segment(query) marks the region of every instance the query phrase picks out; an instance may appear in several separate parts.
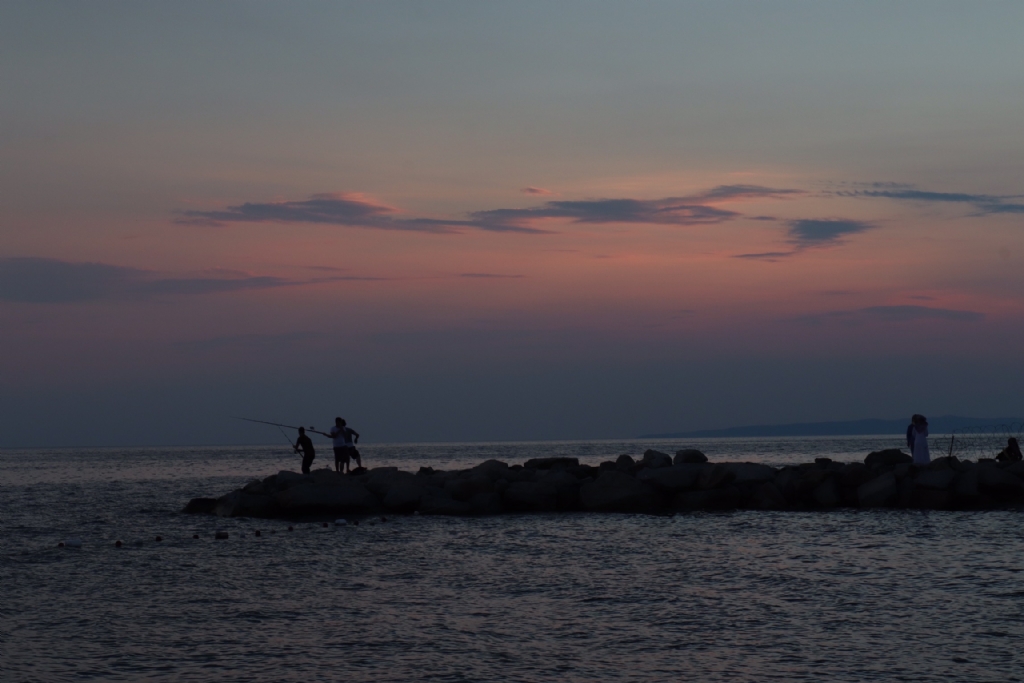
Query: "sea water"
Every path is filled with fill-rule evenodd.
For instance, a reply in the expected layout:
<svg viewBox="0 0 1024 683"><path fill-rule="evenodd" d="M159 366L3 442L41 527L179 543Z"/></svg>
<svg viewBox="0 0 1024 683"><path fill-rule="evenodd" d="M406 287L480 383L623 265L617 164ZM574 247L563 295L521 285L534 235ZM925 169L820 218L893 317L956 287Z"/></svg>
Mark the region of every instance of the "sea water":
<svg viewBox="0 0 1024 683"><path fill-rule="evenodd" d="M802 513L744 511L657 516L618 514L534 514L479 518L392 516L339 527L263 520L184 515L179 510L192 497L217 495L300 462L282 447L0 451L0 678L4 681L140 680L393 681L630 681L901 680L1012 681L1024 678L1024 512L837 511ZM366 466L464 468L491 457L518 464L531 457L572 456L591 464L648 448L700 447L713 461L806 462L818 457L860 461L868 451L901 445L898 437L726 439L682 443L670 441L361 445ZM330 448L323 448L313 467L331 464ZM56 547L69 537L82 539L81 548ZM216 530L229 531L229 540L213 540Z"/></svg>

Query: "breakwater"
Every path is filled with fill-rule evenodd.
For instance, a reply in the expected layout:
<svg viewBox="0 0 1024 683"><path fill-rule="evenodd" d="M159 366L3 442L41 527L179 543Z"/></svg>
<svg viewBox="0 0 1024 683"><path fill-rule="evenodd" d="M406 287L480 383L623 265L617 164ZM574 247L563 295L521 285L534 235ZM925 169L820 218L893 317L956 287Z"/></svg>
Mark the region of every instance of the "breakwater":
<svg viewBox="0 0 1024 683"><path fill-rule="evenodd" d="M871 452L861 462L843 463L824 458L806 464L780 467L748 462L709 462L702 452L686 448L673 455L649 449L639 460L625 454L597 466L580 464L577 458L552 457L532 459L519 466L491 459L468 469L439 471L425 466L415 473L392 467L375 468L345 475L324 468L305 475L285 470L216 498L194 498L185 506L185 513L211 513L222 517L301 518L386 512L443 515L489 515L530 512L635 512L657 514L703 510L755 509L764 510L826 510L838 508L999 509L1024 506L1024 463L1000 463L993 460L968 461L944 456L923 467L912 465L910 456L896 449Z"/></svg>

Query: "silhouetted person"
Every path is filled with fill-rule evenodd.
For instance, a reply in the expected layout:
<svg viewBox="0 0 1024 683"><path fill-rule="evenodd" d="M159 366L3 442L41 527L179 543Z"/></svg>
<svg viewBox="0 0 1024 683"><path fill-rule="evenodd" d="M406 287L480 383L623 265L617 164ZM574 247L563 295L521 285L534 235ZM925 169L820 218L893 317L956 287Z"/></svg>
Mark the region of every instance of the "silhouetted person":
<svg viewBox="0 0 1024 683"><path fill-rule="evenodd" d="M1017 439L1012 437L1008 439L1007 447L1005 448L996 456L996 460L1002 462L1018 462L1023 460L1024 458Z"/></svg>
<svg viewBox="0 0 1024 683"><path fill-rule="evenodd" d="M335 421L335 426L331 430L331 435L335 446L336 466L339 460L339 443L342 455L340 460L345 464L346 471L350 471L350 460L353 459L357 462L357 466L361 468L361 457L355 446L359 438L359 434L354 430L349 427L344 419L338 417Z"/></svg>
<svg viewBox="0 0 1024 683"><path fill-rule="evenodd" d="M912 451L913 463L916 465L926 465L930 463L930 456L928 444L928 423L926 418L922 415L914 415L913 434L914 438Z"/></svg>
<svg viewBox="0 0 1024 683"><path fill-rule="evenodd" d="M309 474L312 463L315 457L315 450L311 439L307 436L303 427L298 427L298 439L293 447L297 453L301 450L303 454L302 469L302 474Z"/></svg>
<svg viewBox="0 0 1024 683"><path fill-rule="evenodd" d="M915 423L923 416L916 414L914 414L911 419L911 423L908 425L906 433L906 438L908 450L913 453L915 438Z"/></svg>

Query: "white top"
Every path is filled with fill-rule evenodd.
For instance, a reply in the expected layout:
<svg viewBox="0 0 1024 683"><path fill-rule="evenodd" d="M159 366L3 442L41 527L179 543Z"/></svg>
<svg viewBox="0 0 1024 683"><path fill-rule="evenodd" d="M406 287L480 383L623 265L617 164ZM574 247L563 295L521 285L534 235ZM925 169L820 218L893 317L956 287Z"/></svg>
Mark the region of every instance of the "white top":
<svg viewBox="0 0 1024 683"><path fill-rule="evenodd" d="M919 465L925 465L930 463L930 455L928 445L928 432L926 427L922 432L915 427L914 434L913 463Z"/></svg>
<svg viewBox="0 0 1024 683"><path fill-rule="evenodd" d="M346 431L343 427L335 426L330 429L330 433L332 440L332 446L335 448L341 448L346 446Z"/></svg>

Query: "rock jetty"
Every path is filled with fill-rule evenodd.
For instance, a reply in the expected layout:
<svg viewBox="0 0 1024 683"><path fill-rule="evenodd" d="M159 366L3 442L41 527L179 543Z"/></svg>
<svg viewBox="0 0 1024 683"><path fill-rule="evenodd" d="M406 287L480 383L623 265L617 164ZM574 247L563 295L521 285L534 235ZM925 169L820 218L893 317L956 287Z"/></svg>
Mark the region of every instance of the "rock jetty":
<svg viewBox="0 0 1024 683"><path fill-rule="evenodd" d="M923 468L912 465L910 455L894 449L869 453L863 462L843 463L820 457L814 463L780 467L748 462L709 462L702 452L686 448L673 456L649 449L640 460L625 454L597 466L580 464L577 458L537 458L516 466L492 459L466 470L438 471L423 466L416 474L388 466L345 475L324 468L305 475L285 470L220 497L192 499L183 511L233 517L300 519L382 513L416 513L434 515L492 515L510 513L588 511L662 514L702 510L827 510L839 508L895 508L952 510L1024 507L1024 462L1004 463L983 459L976 462L942 456Z"/></svg>

